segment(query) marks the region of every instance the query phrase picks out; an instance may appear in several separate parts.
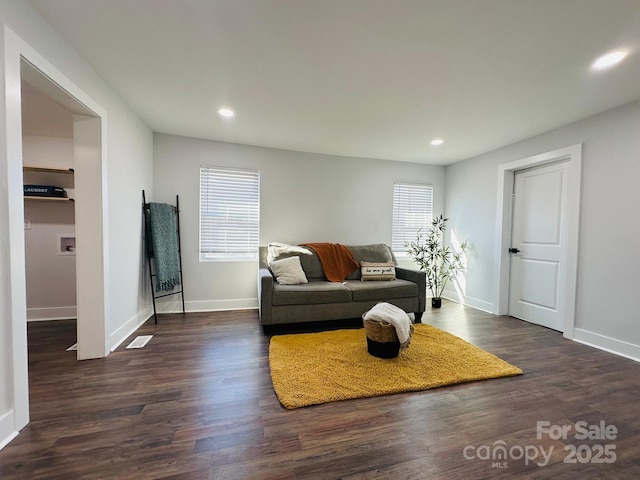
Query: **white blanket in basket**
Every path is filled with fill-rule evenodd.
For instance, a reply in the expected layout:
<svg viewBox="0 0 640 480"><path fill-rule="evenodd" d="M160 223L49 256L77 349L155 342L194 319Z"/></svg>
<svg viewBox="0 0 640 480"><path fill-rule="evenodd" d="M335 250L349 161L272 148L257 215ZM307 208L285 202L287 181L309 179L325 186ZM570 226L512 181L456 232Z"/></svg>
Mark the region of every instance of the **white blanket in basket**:
<svg viewBox="0 0 640 480"><path fill-rule="evenodd" d="M401 348L405 348L409 345L413 328L411 320L407 313L398 307L388 303L385 302L377 304L364 314L363 319L365 320L388 323L394 326Z"/></svg>

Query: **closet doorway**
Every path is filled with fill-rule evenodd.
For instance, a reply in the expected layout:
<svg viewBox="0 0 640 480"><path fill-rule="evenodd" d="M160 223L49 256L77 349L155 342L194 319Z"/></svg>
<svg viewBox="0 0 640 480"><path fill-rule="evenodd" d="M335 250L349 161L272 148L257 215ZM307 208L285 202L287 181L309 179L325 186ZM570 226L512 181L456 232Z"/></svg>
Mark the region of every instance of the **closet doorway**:
<svg viewBox="0 0 640 480"><path fill-rule="evenodd" d="M27 290L27 320L76 319L77 359L99 358L106 355L104 297L102 135L101 118L25 59L20 61L21 92L23 169L23 182L64 187L66 199L58 200L25 199L25 267Z"/></svg>

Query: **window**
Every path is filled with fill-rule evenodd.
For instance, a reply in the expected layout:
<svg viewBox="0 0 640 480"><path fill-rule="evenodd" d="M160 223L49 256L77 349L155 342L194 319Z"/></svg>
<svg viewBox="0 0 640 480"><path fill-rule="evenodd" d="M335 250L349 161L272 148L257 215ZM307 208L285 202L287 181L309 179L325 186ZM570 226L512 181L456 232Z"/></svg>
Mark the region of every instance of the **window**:
<svg viewBox="0 0 640 480"><path fill-rule="evenodd" d="M259 171L228 169L224 168L201 166L200 171L200 261L231 260L257 260L259 237Z"/></svg>
<svg viewBox="0 0 640 480"><path fill-rule="evenodd" d="M395 183L393 193L393 213L392 236L392 251L401 255L406 253L405 242L414 240L419 230L425 231L431 227L432 217L433 191L433 186L427 185Z"/></svg>

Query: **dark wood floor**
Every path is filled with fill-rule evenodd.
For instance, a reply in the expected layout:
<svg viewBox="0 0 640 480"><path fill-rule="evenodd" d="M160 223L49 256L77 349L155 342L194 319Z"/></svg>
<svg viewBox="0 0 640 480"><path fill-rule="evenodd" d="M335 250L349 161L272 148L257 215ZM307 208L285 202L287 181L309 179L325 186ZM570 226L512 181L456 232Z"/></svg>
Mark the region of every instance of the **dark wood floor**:
<svg viewBox="0 0 640 480"><path fill-rule="evenodd" d="M278 402L271 385L268 362L269 335L263 334L255 311L161 316L157 326L148 321L135 335L154 334L152 341L142 350L125 350L124 345L105 359L78 362L66 348L75 342L74 323L63 321L29 324L31 422L0 454L0 479L29 479L461 479L498 478L555 479L640 479L640 364L564 339L559 333L506 317L496 317L446 301L441 310L424 314L425 321L461 337L524 369L524 376L470 383L421 392L339 402L287 411ZM581 440L575 437L575 424L582 421L589 425L609 424L619 429L616 439ZM572 427L566 439L536 438L537 421ZM538 453L537 462L544 462L539 448L547 452L554 447L548 464L540 466L521 457L521 452ZM506 460L486 459L499 445L507 448ZM573 450L577 463L564 463ZM595 463L612 457L614 463Z"/></svg>

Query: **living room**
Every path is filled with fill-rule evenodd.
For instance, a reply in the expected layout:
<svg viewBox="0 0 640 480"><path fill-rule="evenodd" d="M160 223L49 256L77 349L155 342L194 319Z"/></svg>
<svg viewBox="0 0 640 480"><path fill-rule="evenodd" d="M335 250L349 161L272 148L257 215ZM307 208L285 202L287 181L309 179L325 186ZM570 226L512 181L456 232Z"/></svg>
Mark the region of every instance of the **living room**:
<svg viewBox="0 0 640 480"><path fill-rule="evenodd" d="M432 161L393 161L333 153L313 153L200 138L179 131L151 129L136 111L136 99L125 98L46 20L35 2L0 2L4 51L3 60L6 131L2 137L3 193L9 200L1 207L0 224L9 235L2 239L0 290L3 294L0 351L0 444L4 444L29 421L28 407L25 296L19 285L24 283L23 234L21 211L20 98L10 94L19 88L21 59L29 62L76 98L94 103L102 116L104 176L102 231L104 251L98 304L105 306L102 316L89 326L104 337L97 356L106 356L151 316L148 280L145 276L140 204L142 189L155 201L172 202L180 195L187 309L193 311L248 309L257 307L255 263L198 262L198 168L203 164L260 170L261 183L261 243L331 241L349 244L391 241L391 193L394 182L410 181L434 186L434 213L445 212L458 236L473 243L463 292L448 291L448 297L490 314L498 312L496 237L498 219L499 169L501 165L581 143L582 161L574 339L637 361L640 357L640 328L637 323L635 272L640 266L632 247L640 234L635 188L640 150L640 95L618 98L616 104L562 125L544 126L535 134L476 153L449 164L438 164L437 153ZM621 1L636 14L628 16L623 7L611 17L628 29L618 32L624 41L637 49L638 3ZM623 79L605 80L602 76L588 83L585 72L584 90L572 100L578 102L617 90L623 91ZM637 82L637 51L618 67L631 82ZM515 97L528 95L517 86L508 85ZM476 112L476 123L482 124L485 112ZM429 149L429 133L419 140ZM176 304L170 302L162 308L175 311ZM558 78L542 78L540 82L558 82ZM517 123L518 118L504 118L504 123ZM592 58L583 58L586 71ZM558 114L564 105L558 97ZM616 46L612 39L605 47Z"/></svg>

